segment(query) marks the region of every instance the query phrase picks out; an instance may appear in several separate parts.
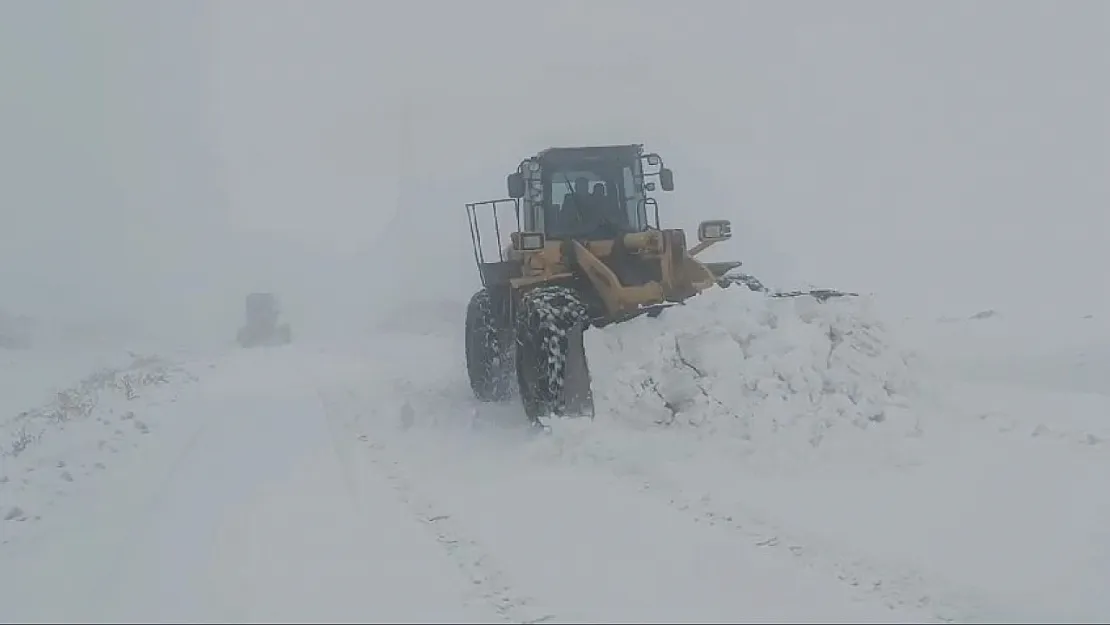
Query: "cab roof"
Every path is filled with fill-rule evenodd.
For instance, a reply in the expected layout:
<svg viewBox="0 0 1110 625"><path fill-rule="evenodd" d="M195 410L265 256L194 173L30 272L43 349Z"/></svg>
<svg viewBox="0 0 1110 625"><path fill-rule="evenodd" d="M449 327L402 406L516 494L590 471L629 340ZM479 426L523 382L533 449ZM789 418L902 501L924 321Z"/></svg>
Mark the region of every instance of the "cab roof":
<svg viewBox="0 0 1110 625"><path fill-rule="evenodd" d="M608 158L627 159L638 158L643 150L643 144L627 144L621 145L586 146L576 147L551 147L541 151L535 156L539 161L551 161L574 160L594 158Z"/></svg>

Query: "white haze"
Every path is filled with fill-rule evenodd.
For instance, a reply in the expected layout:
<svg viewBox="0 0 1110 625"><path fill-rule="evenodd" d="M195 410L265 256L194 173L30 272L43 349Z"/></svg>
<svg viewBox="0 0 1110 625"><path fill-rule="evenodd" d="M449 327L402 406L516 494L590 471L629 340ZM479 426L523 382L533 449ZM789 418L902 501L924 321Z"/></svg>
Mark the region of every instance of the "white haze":
<svg viewBox="0 0 1110 625"><path fill-rule="evenodd" d="M233 2L104 0L93 3L5 0L0 15L0 309L58 321L119 322L181 339L233 337L246 291L276 290L301 335L367 326L386 302L464 298L477 287L463 202L504 196L504 177L522 158L546 146L640 141L661 153L676 173L677 192L661 197L664 222L690 228L703 218L733 218L738 240L716 255L738 257L763 276L880 293L891 305L932 314L973 312L980 308L1052 308L1053 297L1066 296L1093 312L1110 309L1104 275L1110 256L1110 6L1100 2L617 2L237 0ZM403 109L412 126L403 140Z"/></svg>

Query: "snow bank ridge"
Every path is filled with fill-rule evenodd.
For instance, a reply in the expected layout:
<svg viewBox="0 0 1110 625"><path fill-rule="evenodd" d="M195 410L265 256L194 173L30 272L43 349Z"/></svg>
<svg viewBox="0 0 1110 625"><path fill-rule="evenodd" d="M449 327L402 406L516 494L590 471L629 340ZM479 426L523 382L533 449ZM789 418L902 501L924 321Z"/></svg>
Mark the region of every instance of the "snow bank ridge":
<svg viewBox="0 0 1110 625"><path fill-rule="evenodd" d="M53 400L42 406L0 419L0 503L0 521L20 521L36 517L14 502L17 497L22 504L32 503L30 510L43 507L61 487L103 468L108 457L151 431L151 427L144 419L147 415L135 413L150 406L150 401L135 402L153 389L184 379L195 380L193 376L185 370L156 358L136 357L129 366L119 369L103 369L93 373L71 387L58 392Z"/></svg>
<svg viewBox="0 0 1110 625"><path fill-rule="evenodd" d="M919 427L910 401L916 390L907 353L894 346L867 297L835 298L821 304L811 297L773 298L734 286L727 289L714 288L680 306L670 308L656 319L644 317L587 333L586 346L590 366L597 418L617 420L643 428L663 426L685 428L712 435L727 435L750 441L779 437L799 438L814 447L837 435L879 429L901 435L914 435Z"/></svg>
<svg viewBox="0 0 1110 625"><path fill-rule="evenodd" d="M4 431L10 434L10 441L0 449L0 455L14 457L21 455L26 449L43 438L52 427L63 428L67 422L90 417L98 405L102 396L112 393L117 393L127 400L137 399L139 389L169 382L171 367L155 358L137 358L127 369L105 369L91 374L72 387L58 392L55 399L47 405L20 413L13 418L2 421Z"/></svg>

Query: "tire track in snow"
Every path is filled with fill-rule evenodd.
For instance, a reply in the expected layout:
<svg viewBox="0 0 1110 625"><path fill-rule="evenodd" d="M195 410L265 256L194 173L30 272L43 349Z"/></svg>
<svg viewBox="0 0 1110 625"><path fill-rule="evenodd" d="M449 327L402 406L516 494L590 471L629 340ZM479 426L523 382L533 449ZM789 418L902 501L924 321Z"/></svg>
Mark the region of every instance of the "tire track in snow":
<svg viewBox="0 0 1110 625"><path fill-rule="evenodd" d="M576 450L595 467L625 478L628 488L663 501L696 521L725 531L760 548L777 551L804 567L834 578L849 586L860 596L879 601L892 609L911 610L927 614L938 622L991 622L1023 620L1022 616L1000 607L973 593L938 579L930 578L904 563L879 561L872 557L865 557L829 540L788 529L770 521L757 509L732 500L725 502L710 492L692 493L675 480L620 455L616 449L604 449L600 451ZM557 424L552 433L558 438Z"/></svg>
<svg viewBox="0 0 1110 625"><path fill-rule="evenodd" d="M529 428L521 411L518 424L506 423L499 405L480 403L473 399L464 376L451 376L448 388L438 390L437 396L446 392L452 403L449 413L472 412L475 420L496 425L490 433L520 432L523 437L504 437L526 455L532 454L519 447L534 445L544 451L539 455L552 462L573 462L572 456L586 460L584 467L618 476L630 492L662 502L696 522L730 533L730 538L778 553L781 558L848 586L851 592L862 599L880 603L894 610L908 610L939 622L974 620L989 621L1004 611L985 608L985 602L952 585L931 579L903 563L882 563L825 540L786 529L779 524L767 521L759 511L750 507L738 507L718 493L694 494L677 481L622 451L619 445L605 444L608 426L605 422L556 419L549 430L541 433ZM440 430L466 427L455 418L444 423L425 415L423 426ZM368 442L378 454L385 454L386 448L379 442ZM618 435L633 437L641 434L635 430L621 428ZM426 407L433 415L443 408L438 401ZM347 390L348 401L357 406L358 402L353 391ZM427 510L422 519L438 516L434 510ZM383 472L391 473L394 467L384 467ZM406 484L398 487L407 490L412 485ZM560 422L571 427L560 429Z"/></svg>
<svg viewBox="0 0 1110 625"><path fill-rule="evenodd" d="M521 414L519 430L533 435L515 439L515 445L538 445L549 462L573 462L570 455L585 459L585 467L620 477L630 492L662 502L696 522L730 534L729 538L777 553L784 560L845 585L860 599L882 604L893 610L907 611L938 622L1020 620L962 588L926 576L907 563L882 561L859 553L855 549L769 521L757 508L737 504L719 493L692 491L678 481L622 452L619 445L605 445L606 423L586 422L585 428L571 427L566 431L578 433L568 436L561 434L558 419L542 436L529 431ZM501 423L493 405L473 401L464 375L450 375L447 388L439 388L435 395L448 394L455 403L448 412L471 411L478 420ZM398 471L396 461L390 466L385 445L367 440L377 456L376 462L386 474L391 474L399 490L409 492L412 486ZM422 425L436 429L462 427L454 419L448 424L426 417ZM425 519L437 517L435 508L428 508L419 515ZM634 437L642 433L622 428L619 435ZM347 390L352 402L356 404L353 391ZM589 440L581 440L583 433Z"/></svg>
<svg viewBox="0 0 1110 625"><path fill-rule="evenodd" d="M111 584L120 579L121 573L136 559L136 554L129 546L135 544L149 533L148 521L166 502L175 479L197 448L197 444L209 430L213 419L212 415L206 415L191 433L182 447L174 453L174 457L165 473L157 482L156 489L145 495L141 505L137 507L136 513L129 518L127 531L123 532L121 541L111 565L108 569L113 573L101 577L101 584ZM105 591L102 596L109 596Z"/></svg>
<svg viewBox="0 0 1110 625"><path fill-rule="evenodd" d="M631 464L614 450L599 449L593 454L579 446L581 442L560 436L559 419L553 425L553 429L540 433L528 427L522 414L520 426L508 428L529 435L523 438L511 437L514 446L533 462L539 459L521 447L535 443L544 449L543 460L557 463L570 461L563 450L588 460L580 467L617 476L628 493L661 502L698 524L708 525L728 533L730 541L737 541L776 552L784 560L850 587L850 592L861 599L886 606L895 614L916 614L915 620L944 622L971 620L967 615L978 611L967 606L971 601L940 600L935 591L939 585L901 567L882 567L812 540L803 540L761 520L755 511L724 513L718 502L710 497L691 496L676 483L667 481L648 470ZM401 490L407 491L413 486L401 473L396 461L389 458L388 449L383 443L360 436L363 441L381 455L378 462L392 464L382 468ZM421 518L435 518L437 509L423 508ZM490 405L471 405L477 414L490 410ZM430 423L432 429L459 427L465 426ZM467 453L485 453L479 447ZM461 404L470 403L460 394ZM578 449L562 450L568 444ZM994 619L984 617L978 620L989 621Z"/></svg>
<svg viewBox="0 0 1110 625"><path fill-rule="evenodd" d="M198 444L211 429L215 418L203 413L198 422L162 430L137 453L133 453L109 473L98 478L88 490L66 503L60 512L79 512L82 519L78 527L65 520L49 527L55 541L45 552L38 551L32 568L25 573L28 580L49 575L56 578L56 586L65 589L67 602L50 606L46 612L64 621L78 614L97 620L110 620L133 589L123 582L140 556L133 547L150 535L149 521L166 502L172 484L188 461L196 454ZM84 507L95 502L101 506L90 514ZM32 614L43 614L41 607L34 606ZM38 574L39 566L54 568ZM54 563L59 561L66 563L60 571ZM122 497L113 496L117 490L126 494Z"/></svg>
<svg viewBox="0 0 1110 625"><path fill-rule="evenodd" d="M556 619L555 615L539 606L536 600L515 588L507 574L499 568L489 551L478 541L470 537L454 520L452 514L433 499L426 498L406 474L400 461L393 457L388 447L379 440L371 440L366 434L354 433L350 427L357 400L353 392L348 390L343 401L321 390L319 394L338 457L348 482L348 489L361 511L361 499L355 488L355 473L352 460L343 450L345 440L349 442L359 441L369 463L384 477L398 499L409 511L416 520L428 529L447 557L451 559L470 582L478 598L487 604L506 621L516 623L540 623Z"/></svg>
<svg viewBox="0 0 1110 625"><path fill-rule="evenodd" d="M711 526L722 528L761 548L775 550L788 555L801 565L833 577L861 594L879 598L883 604L894 609L914 609L924 611L939 622L995 621L997 617L989 617L977 600L969 596L949 596L963 593L948 588L938 594L938 582L926 579L920 572L902 567L880 564L843 552L841 547L835 547L809 537L803 538L757 519L759 515L750 509L740 509L730 506L731 512L725 512L711 494L696 497L646 483L644 491L655 491L663 495L671 506Z"/></svg>

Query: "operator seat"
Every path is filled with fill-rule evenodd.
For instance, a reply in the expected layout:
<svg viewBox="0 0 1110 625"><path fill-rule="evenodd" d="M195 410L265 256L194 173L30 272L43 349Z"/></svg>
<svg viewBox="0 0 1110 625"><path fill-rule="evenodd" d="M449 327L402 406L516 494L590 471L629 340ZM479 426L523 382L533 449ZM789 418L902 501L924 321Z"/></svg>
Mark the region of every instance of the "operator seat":
<svg viewBox="0 0 1110 625"><path fill-rule="evenodd" d="M596 212L596 220L606 222L612 226L616 226L622 229L629 228L628 216L620 208L617 194L612 192L602 181L594 184L591 196Z"/></svg>
<svg viewBox="0 0 1110 625"><path fill-rule="evenodd" d="M584 224L588 223L593 209L591 200L588 190L588 180L584 177L577 177L574 183L573 192L565 193L556 224L557 229L561 232L581 232Z"/></svg>

